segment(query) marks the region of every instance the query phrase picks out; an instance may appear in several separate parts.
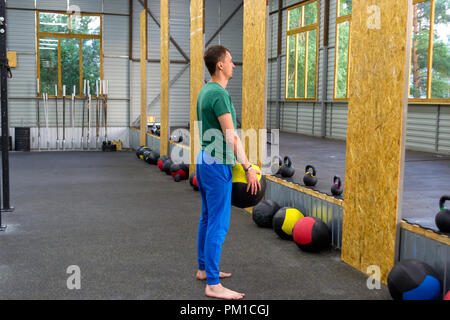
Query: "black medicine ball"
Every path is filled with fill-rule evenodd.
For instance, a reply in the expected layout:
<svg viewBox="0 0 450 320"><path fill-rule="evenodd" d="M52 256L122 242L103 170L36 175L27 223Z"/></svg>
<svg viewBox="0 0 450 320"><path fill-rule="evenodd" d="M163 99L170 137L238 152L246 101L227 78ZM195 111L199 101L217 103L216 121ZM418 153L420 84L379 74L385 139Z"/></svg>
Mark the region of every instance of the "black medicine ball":
<svg viewBox="0 0 450 320"><path fill-rule="evenodd" d="M281 207L275 202L271 200L263 200L253 207L252 214L253 221L260 227L267 228L272 228L272 220L274 215Z"/></svg>

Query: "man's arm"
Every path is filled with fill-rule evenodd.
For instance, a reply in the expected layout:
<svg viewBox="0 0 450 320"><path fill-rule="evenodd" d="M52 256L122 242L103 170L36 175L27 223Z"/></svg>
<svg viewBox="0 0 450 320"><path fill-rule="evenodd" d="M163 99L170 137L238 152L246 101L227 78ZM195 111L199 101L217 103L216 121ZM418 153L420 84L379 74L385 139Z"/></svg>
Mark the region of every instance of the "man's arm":
<svg viewBox="0 0 450 320"><path fill-rule="evenodd" d="M233 151L239 163L243 164L244 168L247 168L250 164L246 156L240 139L234 127L234 122L233 124L231 113L226 113L219 116L218 119L227 144Z"/></svg>
<svg viewBox="0 0 450 320"><path fill-rule="evenodd" d="M233 151L239 163L243 165L244 169L247 169L251 165L248 160L246 156L240 139L234 127L234 122L233 124L231 113L226 113L219 116L218 119L227 144ZM251 188L251 194L255 195L257 191L262 189L261 187L255 171L256 170L248 170L246 174L248 182L247 189L247 193Z"/></svg>

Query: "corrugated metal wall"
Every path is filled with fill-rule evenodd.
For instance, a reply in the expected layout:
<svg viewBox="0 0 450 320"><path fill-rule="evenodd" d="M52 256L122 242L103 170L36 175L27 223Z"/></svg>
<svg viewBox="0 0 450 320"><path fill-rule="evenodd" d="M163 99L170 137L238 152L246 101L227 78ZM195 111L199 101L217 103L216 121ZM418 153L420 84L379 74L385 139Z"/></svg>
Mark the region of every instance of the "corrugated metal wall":
<svg viewBox="0 0 450 320"><path fill-rule="evenodd" d="M189 94L189 77L190 71L189 66L181 63L171 63L169 74L170 81L177 79L169 89L169 127L187 127L189 120L190 99ZM170 1L170 34L189 58L190 32L190 1L186 0ZM242 62L242 38L243 12L242 7L228 24L210 44L222 44L231 50L234 62ZM206 3L205 42L209 40L223 22L240 4L242 0L208 0ZM160 84L160 76L159 63L150 62L147 71L148 83L147 100L148 114L156 117L158 122L160 118L160 106L159 102ZM131 106L130 115L132 123L140 116L140 62L131 62ZM233 79L229 83L227 89L231 96L239 120L241 116L242 84L242 66L236 66ZM149 59L160 60L160 29L151 17L148 17ZM134 1L133 8L133 58L139 59L139 15L143 8L139 1ZM170 60L184 60L183 56L171 42L170 45ZM159 20L159 1L149 1L149 8L155 18ZM205 69L205 82L211 78Z"/></svg>
<svg viewBox="0 0 450 320"><path fill-rule="evenodd" d="M178 78L169 89L169 126L187 126L189 119L189 68L187 64L170 63L169 72L169 79L173 80L176 76ZM170 21L169 26L171 35L185 53L189 57L190 16L185 12L189 12L189 1L185 0L170 3ZM159 62L147 62L147 109L148 115L155 116L156 120L160 121L160 103L159 99L160 89L160 66ZM140 115L140 62L131 62L132 67L130 84L132 93L131 104L131 122L133 123ZM160 29L152 17L148 16L148 58L154 60L160 60ZM142 5L138 1L134 1L133 6L133 59L140 59L140 32L139 28L140 24L140 14L143 9ZM171 42L169 45L169 56L170 60L184 60L183 56ZM149 9L154 17L159 21L160 17L160 12L159 1L149 1Z"/></svg>
<svg viewBox="0 0 450 320"><path fill-rule="evenodd" d="M298 209L305 216L311 216L322 220L327 224L331 232L331 244L336 248L340 249L342 245L342 231L343 211L342 207L314 197L300 192L296 190L269 180L266 180L266 186L265 199L274 201L282 207L290 207Z"/></svg>
<svg viewBox="0 0 450 320"><path fill-rule="evenodd" d="M68 3L73 10L77 5L82 12L91 12L102 13L104 8L103 25L103 62L104 78L109 80L108 121L108 139L121 139L124 143L124 147L128 147L128 130L123 130L128 127L129 109L129 72L128 49L128 1L108 0L70 0L70 2L57 0L36 0L36 8L44 10L66 10ZM9 26L7 43L8 51L17 51L18 66L12 70L13 78L8 80L9 116L10 127L23 126L32 127L32 148L37 147L37 115L36 88L37 68L35 18L35 11L19 9L34 9L34 1L18 1L8 1L7 17ZM56 147L56 115L55 99L50 99L49 104L49 138L51 147ZM75 106L75 139L75 145L79 145L81 136L81 112L82 101L76 101ZM41 143L42 147L42 139L46 139L44 130L45 124L43 101L40 100ZM62 98L58 102L60 134L62 136ZM66 103L66 124L71 124L70 111L70 99ZM68 128L66 134L71 138L72 130ZM91 121L91 126L95 124L95 116ZM95 134L95 127L90 135ZM95 139L90 144L95 143Z"/></svg>
<svg viewBox="0 0 450 320"><path fill-rule="evenodd" d="M430 265L435 270L442 282L442 293L445 294L450 288L450 246L445 244L425 237L401 228L400 233L401 243L399 256L400 260L413 259L417 259Z"/></svg>

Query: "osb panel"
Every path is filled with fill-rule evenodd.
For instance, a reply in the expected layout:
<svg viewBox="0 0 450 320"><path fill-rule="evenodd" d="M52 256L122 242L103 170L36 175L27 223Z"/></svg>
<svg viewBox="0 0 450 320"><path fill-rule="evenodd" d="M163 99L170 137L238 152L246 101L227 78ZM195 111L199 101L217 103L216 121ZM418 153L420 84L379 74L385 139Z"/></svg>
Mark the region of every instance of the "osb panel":
<svg viewBox="0 0 450 320"><path fill-rule="evenodd" d="M420 227L422 226L411 224L403 220L401 222L401 228L425 237L442 243L448 245L450 245L450 237L446 235L442 234L439 234L431 230Z"/></svg>
<svg viewBox="0 0 450 320"><path fill-rule="evenodd" d="M161 0L160 5L160 19L161 27L160 32L161 38L160 44L161 66L161 83L160 106L160 155L168 155L168 143L167 145L168 137L169 97L169 13L168 0Z"/></svg>
<svg viewBox="0 0 450 320"><path fill-rule="evenodd" d="M264 128L265 106L266 44L266 0L244 0L243 35L243 66L242 89L242 130L252 129L257 131ZM245 149L247 156L249 155L249 146L246 144ZM258 153L258 165L261 165L261 160ZM258 143L258 151L259 149L259 141Z"/></svg>
<svg viewBox="0 0 450 320"><path fill-rule="evenodd" d="M146 145L146 141L147 123L146 121L147 117L147 109L146 105L147 97L147 74L146 70L147 56L147 28L146 26L147 14L146 10L142 10L140 17L140 56L141 66L140 70L141 78L141 97L140 130L140 145L142 146Z"/></svg>
<svg viewBox="0 0 450 320"><path fill-rule="evenodd" d="M199 132L194 123L197 119L197 97L203 86L203 64L204 42L204 0L191 0L190 7L191 18L190 39L190 135L191 137L190 146L195 146L191 150L190 154L191 158L190 172L195 171L195 165L194 161L199 150Z"/></svg>
<svg viewBox="0 0 450 320"><path fill-rule="evenodd" d="M394 1L388 0L363 0L353 2L352 15L350 54L350 77L346 158L346 181L343 225L342 260L366 273L369 265L378 265L381 270L381 280L386 283L387 276L394 263L399 200L401 195L404 154L405 130L409 52L408 27L410 20L411 0Z"/></svg>

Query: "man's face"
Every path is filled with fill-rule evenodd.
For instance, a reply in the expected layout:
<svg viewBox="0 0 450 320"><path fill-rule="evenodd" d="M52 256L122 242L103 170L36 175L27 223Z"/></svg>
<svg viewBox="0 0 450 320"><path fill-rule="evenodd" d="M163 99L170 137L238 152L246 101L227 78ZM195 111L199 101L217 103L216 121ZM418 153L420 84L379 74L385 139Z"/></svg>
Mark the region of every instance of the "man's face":
<svg viewBox="0 0 450 320"><path fill-rule="evenodd" d="M228 80L232 78L233 74L233 70L235 67L234 63L233 63L231 54L227 51L225 56L224 59L220 60L218 63L217 68L222 71L225 76Z"/></svg>

